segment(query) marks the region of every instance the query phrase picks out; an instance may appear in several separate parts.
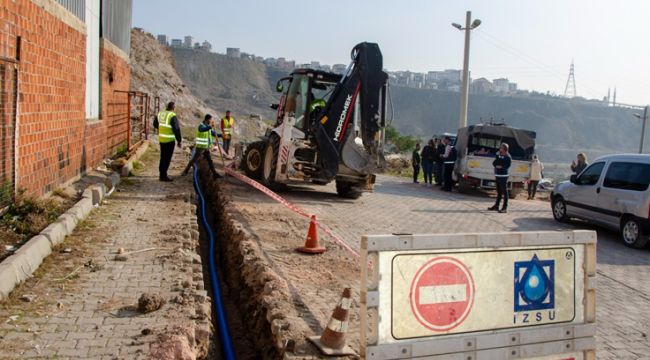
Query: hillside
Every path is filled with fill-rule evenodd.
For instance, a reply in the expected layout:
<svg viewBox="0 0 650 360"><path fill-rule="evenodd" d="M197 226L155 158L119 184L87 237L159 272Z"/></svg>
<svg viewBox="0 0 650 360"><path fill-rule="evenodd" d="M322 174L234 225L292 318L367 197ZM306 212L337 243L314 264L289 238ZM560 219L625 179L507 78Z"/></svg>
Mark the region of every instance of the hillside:
<svg viewBox="0 0 650 360"><path fill-rule="evenodd" d="M262 115L265 120L275 120L276 112L269 107L270 104L279 100L280 96L273 92L273 88L277 80L289 74L288 72L256 62L214 53L201 52L189 49L173 48L172 53L178 66L178 72L193 93L207 104L221 112L228 110L239 116Z"/></svg>
<svg viewBox="0 0 650 360"><path fill-rule="evenodd" d="M159 96L162 110L169 101L174 101L184 136L190 139L194 138L195 128L203 118L205 114L211 114L218 120L226 110L216 111L216 107L207 104L194 94L182 79L178 72L175 60L169 48L160 44L151 34L144 34L138 31L132 30L131 35L131 52L130 59L131 79L130 90L149 93L153 98ZM246 120L237 122L235 128L235 141L251 139L258 135L263 133L267 126L261 121L248 119L248 114L244 117L235 116L235 120ZM193 51L198 54L208 54L203 52Z"/></svg>
<svg viewBox="0 0 650 360"><path fill-rule="evenodd" d="M468 109L468 124L479 124L479 118L505 119L507 124L537 132L538 150L541 159L552 162L570 162L578 152L587 152L590 159L609 153L618 152L637 152L641 123L633 116L634 111L629 109L580 104L561 99L533 98L526 98L476 94L470 94ZM457 131L460 112L460 93L396 86L392 86L392 95L395 106L395 126L400 132L425 138L434 134Z"/></svg>
<svg viewBox="0 0 650 360"><path fill-rule="evenodd" d="M538 132L538 152L543 162L567 164L573 160L578 152L586 152L590 160L608 153L637 152L641 123L633 116L634 110L581 104L561 99L546 97L516 97L481 94L469 94L468 124L479 124L479 118L505 119L507 124ZM267 120L273 120L276 112L268 108L269 103L276 101L280 97L273 90L278 79L287 75L288 71L267 66L248 60L184 49L173 49L173 53L180 76L192 92L207 104L221 112L228 108L238 115L261 114ZM402 133L425 139L435 134L457 131L460 108L460 93L398 86L391 86L395 112L394 126Z"/></svg>

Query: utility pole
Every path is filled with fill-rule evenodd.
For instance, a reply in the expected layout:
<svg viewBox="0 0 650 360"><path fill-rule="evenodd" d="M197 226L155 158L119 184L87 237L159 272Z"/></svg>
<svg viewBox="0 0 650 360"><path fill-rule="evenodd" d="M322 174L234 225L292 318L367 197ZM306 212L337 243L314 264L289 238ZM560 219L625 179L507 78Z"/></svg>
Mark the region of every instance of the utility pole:
<svg viewBox="0 0 650 360"><path fill-rule="evenodd" d="M642 126L640 143L639 148L639 154L642 154L643 152L644 141L645 133L646 121L648 117L648 104L644 109L643 117L642 117L638 114L634 114L637 118L642 119Z"/></svg>
<svg viewBox="0 0 650 360"><path fill-rule="evenodd" d="M471 11L467 11L466 16L466 25L464 29L458 23L452 23L452 26L457 28L459 30L465 30L464 58L463 73L461 95L461 105L459 127L462 128L467 126L468 91L469 89L469 63L470 41L470 34L471 30L479 26L482 22L478 19L474 20L474 22L471 21Z"/></svg>

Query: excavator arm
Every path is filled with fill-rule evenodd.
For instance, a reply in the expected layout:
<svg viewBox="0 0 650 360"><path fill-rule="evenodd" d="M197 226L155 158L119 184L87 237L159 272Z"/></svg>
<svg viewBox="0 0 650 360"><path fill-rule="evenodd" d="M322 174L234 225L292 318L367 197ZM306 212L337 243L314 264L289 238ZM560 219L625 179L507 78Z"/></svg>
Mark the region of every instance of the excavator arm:
<svg viewBox="0 0 650 360"><path fill-rule="evenodd" d="M386 116L386 96L388 84L388 75L382 70L383 60L381 52L377 44L364 42L355 46L352 51L352 60L348 68L323 109L318 114L310 129L314 139L318 145L320 177L325 180L330 181L337 175L339 168L339 161L361 174L373 174L381 172L385 169L385 160L383 152L383 132ZM358 122L363 148L355 143L354 113L359 106L359 118Z"/></svg>

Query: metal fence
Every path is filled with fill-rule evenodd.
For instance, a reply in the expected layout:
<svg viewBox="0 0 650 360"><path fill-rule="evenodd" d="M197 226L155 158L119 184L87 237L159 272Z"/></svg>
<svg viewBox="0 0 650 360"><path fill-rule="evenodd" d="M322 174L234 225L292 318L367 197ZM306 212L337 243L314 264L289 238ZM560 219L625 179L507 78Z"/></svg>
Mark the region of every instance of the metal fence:
<svg viewBox="0 0 650 360"><path fill-rule="evenodd" d="M65 8L81 20L85 22L86 0L57 0L55 1Z"/></svg>
<svg viewBox="0 0 650 360"><path fill-rule="evenodd" d="M114 94L123 94L125 102L114 103L114 112L109 114L112 124L108 126L112 128L109 132L109 143L117 145L122 143L126 139L127 150L131 151L141 142L146 139L149 131L149 119L151 115L151 98L147 93L115 90Z"/></svg>
<svg viewBox="0 0 650 360"><path fill-rule="evenodd" d="M112 0L110 1L102 1L101 8L101 32L100 36L106 39L130 56L130 41L132 18L132 10L133 0Z"/></svg>
<svg viewBox="0 0 650 360"><path fill-rule="evenodd" d="M13 62L0 60L0 211L14 201L15 191L15 134L17 79L17 66Z"/></svg>

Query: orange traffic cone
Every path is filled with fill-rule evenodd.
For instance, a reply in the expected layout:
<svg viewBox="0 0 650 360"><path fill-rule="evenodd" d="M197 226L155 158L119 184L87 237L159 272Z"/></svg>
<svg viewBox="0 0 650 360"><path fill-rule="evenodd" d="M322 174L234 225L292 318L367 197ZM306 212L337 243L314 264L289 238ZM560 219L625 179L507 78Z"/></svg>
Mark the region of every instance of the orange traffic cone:
<svg viewBox="0 0 650 360"><path fill-rule="evenodd" d="M350 347L345 344L345 338L348 326L350 302L351 302L351 288L345 288L338 304L334 310L331 318L321 337L315 336L308 339L315 344L325 355L357 355Z"/></svg>
<svg viewBox="0 0 650 360"><path fill-rule="evenodd" d="M306 240L305 245L296 249L296 250L301 252L314 254L318 253L322 253L326 251L326 247L321 247L319 243L317 232L316 218L315 215L312 215L307 237Z"/></svg>

